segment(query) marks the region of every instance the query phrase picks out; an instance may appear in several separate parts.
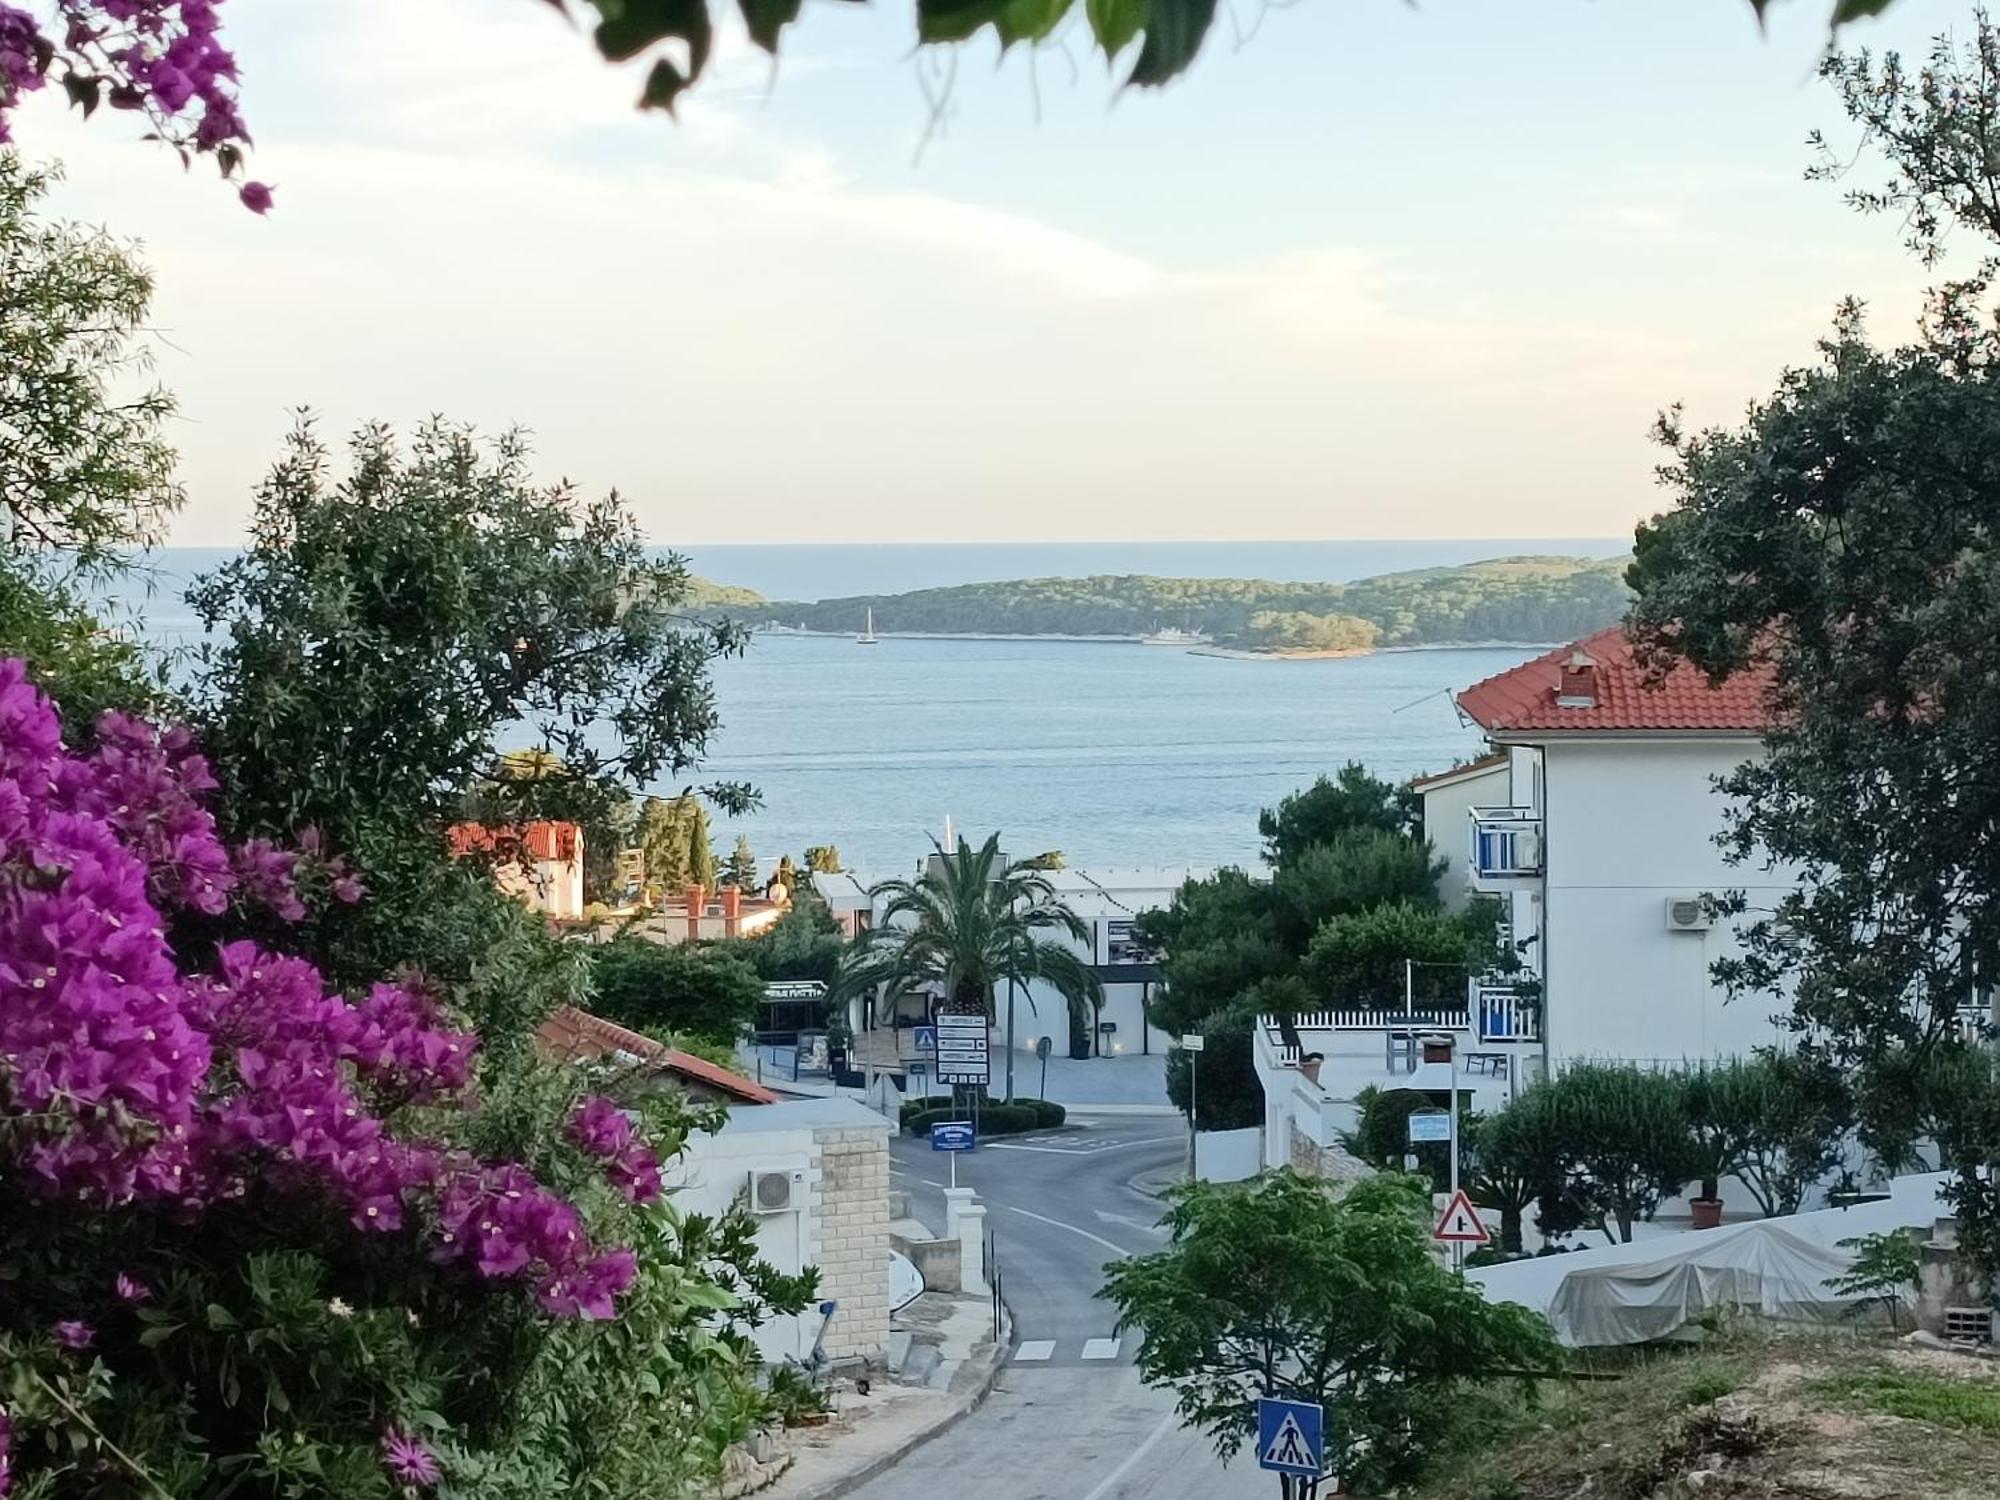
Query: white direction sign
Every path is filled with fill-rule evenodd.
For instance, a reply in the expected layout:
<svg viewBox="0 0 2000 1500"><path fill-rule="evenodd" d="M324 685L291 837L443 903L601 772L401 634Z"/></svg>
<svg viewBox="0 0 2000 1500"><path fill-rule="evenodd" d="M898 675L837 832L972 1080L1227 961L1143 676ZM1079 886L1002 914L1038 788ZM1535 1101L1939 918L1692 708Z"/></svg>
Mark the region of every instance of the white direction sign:
<svg viewBox="0 0 2000 1500"><path fill-rule="evenodd" d="M942 1083L983 1085L990 1082L989 1030L984 1015L942 1014L936 1017L936 1077Z"/></svg>
<svg viewBox="0 0 2000 1500"><path fill-rule="evenodd" d="M1408 1129L1408 1139L1411 1144L1446 1142L1451 1141L1451 1116L1446 1110L1414 1111L1407 1117Z"/></svg>

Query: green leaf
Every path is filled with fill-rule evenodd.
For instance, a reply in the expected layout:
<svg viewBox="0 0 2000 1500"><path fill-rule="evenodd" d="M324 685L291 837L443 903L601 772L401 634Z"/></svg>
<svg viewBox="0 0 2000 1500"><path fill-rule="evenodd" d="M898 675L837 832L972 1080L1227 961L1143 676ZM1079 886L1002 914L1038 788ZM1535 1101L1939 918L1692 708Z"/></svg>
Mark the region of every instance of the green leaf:
<svg viewBox="0 0 2000 1500"><path fill-rule="evenodd" d="M627 61L667 38L681 38L689 43L689 78L700 75L711 45L711 28L705 0L619 0L615 6L607 2L600 7L603 17L594 34L599 50L606 58L615 61Z"/></svg>
<svg viewBox="0 0 2000 1500"><path fill-rule="evenodd" d="M691 83L672 62L662 59L655 63L650 71L639 101L642 109L663 109L671 113L678 95Z"/></svg>
<svg viewBox="0 0 2000 1500"><path fill-rule="evenodd" d="M754 42L768 52L776 53L780 31L795 20L800 12L802 0L739 0L739 5L749 34Z"/></svg>
<svg viewBox="0 0 2000 1500"><path fill-rule="evenodd" d="M1877 16L1887 9L1892 0L1836 0L1832 21L1836 27L1854 20Z"/></svg>
<svg viewBox="0 0 2000 1500"><path fill-rule="evenodd" d="M1145 26L1150 8L1150 0L1086 0L1086 15L1095 38L1109 60L1127 47Z"/></svg>
<svg viewBox="0 0 2000 1500"><path fill-rule="evenodd" d="M984 26L995 21L1008 0L918 0L919 38L928 43L965 41Z"/></svg>
<svg viewBox="0 0 2000 1500"><path fill-rule="evenodd" d="M994 21L1004 49L1018 41L1036 42L1046 38L1069 11L1074 0L1005 0Z"/></svg>
<svg viewBox="0 0 2000 1500"><path fill-rule="evenodd" d="M727 1310L735 1308L740 1305L738 1298L720 1286L705 1282L691 1282L679 1289L678 1298L684 1305L700 1309Z"/></svg>
<svg viewBox="0 0 2000 1500"><path fill-rule="evenodd" d="M71 73L63 78L63 87L71 103L79 107L87 119L100 103L101 83L97 78Z"/></svg>
<svg viewBox="0 0 2000 1500"><path fill-rule="evenodd" d="M149 1348L157 1347L165 1342L180 1330L183 1325L177 1322L158 1324L144 1328L139 1335L139 1341L142 1346Z"/></svg>
<svg viewBox="0 0 2000 1500"><path fill-rule="evenodd" d="M1127 83L1144 87L1158 87L1178 75L1193 61L1214 18L1216 0L1153 0L1145 29L1143 45Z"/></svg>
<svg viewBox="0 0 2000 1500"><path fill-rule="evenodd" d="M215 1331L233 1330L241 1327L240 1322L230 1310L221 1304L210 1302L206 1310L209 1327Z"/></svg>

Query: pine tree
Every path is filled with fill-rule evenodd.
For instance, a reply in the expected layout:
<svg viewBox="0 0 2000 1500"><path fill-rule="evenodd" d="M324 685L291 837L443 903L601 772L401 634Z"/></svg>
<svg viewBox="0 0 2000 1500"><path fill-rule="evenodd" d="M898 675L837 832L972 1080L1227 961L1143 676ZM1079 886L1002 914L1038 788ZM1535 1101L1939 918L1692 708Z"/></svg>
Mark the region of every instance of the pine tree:
<svg viewBox="0 0 2000 1500"><path fill-rule="evenodd" d="M690 885L698 884L710 891L716 889L718 872L706 809L690 795L681 799L685 806L684 818L687 842L688 881Z"/></svg>
<svg viewBox="0 0 2000 1500"><path fill-rule="evenodd" d="M669 800L653 797L647 799L640 823L639 842L644 852L645 876L647 885L666 895L676 895L690 880L689 854L684 798Z"/></svg>
<svg viewBox="0 0 2000 1500"><path fill-rule="evenodd" d="M758 884L758 869L755 855L746 836L739 835L732 851L723 867L721 876L723 883L744 890L755 889Z"/></svg>

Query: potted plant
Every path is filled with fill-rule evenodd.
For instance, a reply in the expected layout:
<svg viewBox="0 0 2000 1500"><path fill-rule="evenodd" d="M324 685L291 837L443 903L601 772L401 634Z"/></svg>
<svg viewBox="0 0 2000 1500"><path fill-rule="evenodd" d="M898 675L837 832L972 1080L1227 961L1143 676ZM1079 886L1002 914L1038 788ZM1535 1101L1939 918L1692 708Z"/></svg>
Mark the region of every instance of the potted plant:
<svg viewBox="0 0 2000 1500"><path fill-rule="evenodd" d="M1699 1192L1689 1200L1694 1229L1711 1229L1720 1226L1723 1208L1719 1190L1720 1179L1736 1172L1743 1163L1746 1146L1758 1116L1755 1084L1740 1062L1734 1060L1716 1065L1703 1064L1683 1076L1683 1105L1691 1132L1686 1170L1699 1184Z"/></svg>

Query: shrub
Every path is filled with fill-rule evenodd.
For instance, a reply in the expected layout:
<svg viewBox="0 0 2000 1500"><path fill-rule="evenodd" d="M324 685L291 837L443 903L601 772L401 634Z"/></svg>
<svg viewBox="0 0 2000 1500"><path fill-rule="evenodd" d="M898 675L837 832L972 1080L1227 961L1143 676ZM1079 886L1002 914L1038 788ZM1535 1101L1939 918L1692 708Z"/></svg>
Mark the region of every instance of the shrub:
<svg viewBox="0 0 2000 1500"><path fill-rule="evenodd" d="M1535 1104L1549 1111L1549 1121L1562 1145L1571 1192L1585 1205L1608 1237L1630 1243L1634 1222L1651 1217L1662 1200L1674 1194L1690 1177L1693 1140L1680 1081L1677 1076L1624 1064L1578 1062L1528 1092L1545 1091Z"/></svg>
<svg viewBox="0 0 2000 1500"><path fill-rule="evenodd" d="M1061 1105L1042 1100L1018 1100L1013 1103L993 1102L982 1104L977 1111L977 1126L980 1136L1006 1135L1053 1127L1063 1123L1066 1113ZM934 1124L971 1118L970 1111L947 1106L912 1110L906 1105L901 1122L908 1133L920 1136L927 1135Z"/></svg>
<svg viewBox="0 0 2000 1500"><path fill-rule="evenodd" d="M230 941L200 970L167 943L166 912L185 905L220 925L248 897L281 921L302 917L301 874L327 862L257 841L227 849L202 798L213 782L186 734L107 713L88 755L63 751L54 707L28 687L20 662L0 662L0 1268L0 1389L7 1393L12 1465L25 1493L64 1499L116 1494L384 1497L419 1481L494 1500L562 1493L675 1493L718 1471L722 1446L756 1414L743 1325L768 1310L802 1307L813 1286L756 1262L748 1217L682 1218L660 1201L659 1158L701 1121L670 1099L645 1101L642 1126L602 1096L579 1102L579 1071L532 1063L487 1071L478 1110L466 1097L478 1041L415 976L375 985L355 1000L329 991L312 965L247 941Z"/></svg>
<svg viewBox="0 0 2000 1500"><path fill-rule="evenodd" d="M727 949L685 945L670 946L632 935L624 935L591 950L592 1009L608 1019L659 1038L680 1037L733 1045L754 1023L763 1001L763 983L751 964Z"/></svg>

